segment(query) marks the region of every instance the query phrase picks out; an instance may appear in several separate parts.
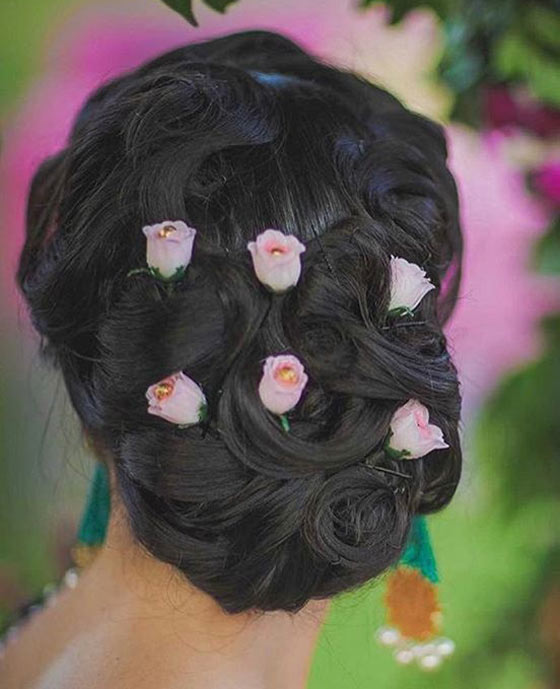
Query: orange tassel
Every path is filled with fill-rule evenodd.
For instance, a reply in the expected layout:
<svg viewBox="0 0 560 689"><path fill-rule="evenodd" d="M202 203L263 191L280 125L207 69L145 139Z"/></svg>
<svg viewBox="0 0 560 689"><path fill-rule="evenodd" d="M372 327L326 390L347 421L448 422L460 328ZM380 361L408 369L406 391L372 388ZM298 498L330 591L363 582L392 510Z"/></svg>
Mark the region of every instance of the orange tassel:
<svg viewBox="0 0 560 689"><path fill-rule="evenodd" d="M400 631L401 635L406 638L421 641L426 641L437 634L441 621L441 609L438 599L436 585L429 581L416 569L404 566L400 566L389 576L385 597L388 614L388 623Z"/></svg>

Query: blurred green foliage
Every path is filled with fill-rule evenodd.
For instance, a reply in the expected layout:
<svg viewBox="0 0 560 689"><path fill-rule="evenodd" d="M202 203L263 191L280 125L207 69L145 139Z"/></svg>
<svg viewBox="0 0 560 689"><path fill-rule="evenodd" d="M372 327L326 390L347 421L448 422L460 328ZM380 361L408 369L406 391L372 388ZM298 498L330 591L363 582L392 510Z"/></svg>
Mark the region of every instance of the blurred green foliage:
<svg viewBox="0 0 560 689"><path fill-rule="evenodd" d="M43 58L43 47L49 39L46 29L63 20L69 8L84 4L88 0L45 0L41 2L10 0L3 0L0 4L0 114L4 114L9 105L17 102L18 98L23 92L30 78L37 73Z"/></svg>
<svg viewBox="0 0 560 689"><path fill-rule="evenodd" d="M560 12L558 7L555 8L529 2L519 4L511 19L511 23L498 39L489 65L499 78L520 80L528 85L535 96L545 102L560 106Z"/></svg>
<svg viewBox="0 0 560 689"><path fill-rule="evenodd" d="M487 402L478 427L478 456L485 460L482 464L487 470L489 481L499 479L499 488L496 492L496 507L510 515L531 501L541 501L550 504L555 510L554 520L560 524L560 315L544 319L542 326L546 344L544 355L520 370L508 375Z"/></svg>
<svg viewBox="0 0 560 689"><path fill-rule="evenodd" d="M543 274L554 275L560 275L560 217L556 217L554 221L552 222L548 232L540 239L535 248L535 257L534 262L537 270ZM556 340L554 346L559 346Z"/></svg>
<svg viewBox="0 0 560 689"><path fill-rule="evenodd" d="M560 105L560 6L556 0L427 0L423 2L412 0L390 0L386 3L393 10L392 21L398 22L410 11L419 7L431 7L443 21L446 40L445 50L440 66L440 76L459 96L453 117L475 124L477 112L472 103L477 101L477 87L497 82L519 81L527 85L536 98L554 105ZM371 6L380 0L361 0L362 7Z"/></svg>

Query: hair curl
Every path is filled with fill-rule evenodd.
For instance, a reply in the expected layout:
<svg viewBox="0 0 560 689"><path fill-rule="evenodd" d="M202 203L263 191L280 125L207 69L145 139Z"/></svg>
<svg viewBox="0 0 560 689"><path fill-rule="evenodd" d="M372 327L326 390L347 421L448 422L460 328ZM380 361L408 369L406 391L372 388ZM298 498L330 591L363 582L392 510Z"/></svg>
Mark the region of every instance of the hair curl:
<svg viewBox="0 0 560 689"><path fill-rule="evenodd" d="M78 116L65 149L39 166L30 191L26 238L16 276L41 339L41 353L61 369L73 405L84 427L110 452L133 533L148 552L180 569L192 583L215 598L226 611L300 609L309 599L328 597L377 576L400 557L413 515L438 510L451 499L460 477L461 453L458 432L461 394L442 328L455 303L460 276L462 246L455 184L446 166L446 145L441 126L405 109L393 96L356 76L323 64L282 36L264 32L244 32L174 50L103 86L89 98ZM410 473L408 482L374 469L364 461L382 447L393 411L413 396L427 406L451 447L410 462L385 459L384 466ZM145 263L145 241L141 226L179 217L198 230L193 263L169 295L160 282L142 274L127 278L127 271ZM298 287L282 295L269 295L255 279L246 244L268 226L296 235L307 246ZM147 413L144 392L150 384L177 370L186 370L207 392L211 425L181 429ZM311 376L287 435L260 403L256 390L265 357L284 352L295 353ZM413 320L387 318L391 253L423 266L435 287L420 303Z"/></svg>

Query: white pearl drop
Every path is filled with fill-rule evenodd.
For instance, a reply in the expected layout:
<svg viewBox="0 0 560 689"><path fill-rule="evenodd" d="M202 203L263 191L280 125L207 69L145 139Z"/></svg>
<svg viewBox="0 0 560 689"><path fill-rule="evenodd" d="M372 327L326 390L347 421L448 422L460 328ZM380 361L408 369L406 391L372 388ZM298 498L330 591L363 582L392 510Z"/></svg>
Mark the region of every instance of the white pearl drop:
<svg viewBox="0 0 560 689"><path fill-rule="evenodd" d="M414 654L412 650L408 648L404 648L396 651L395 652L394 656L397 662L404 665L410 664L415 658Z"/></svg>
<svg viewBox="0 0 560 689"><path fill-rule="evenodd" d="M387 646L393 646L397 645L400 641L401 637L399 631L393 628L389 627L383 627L378 630L376 635L377 639L382 645Z"/></svg>
<svg viewBox="0 0 560 689"><path fill-rule="evenodd" d="M437 649L437 653L443 657L451 656L455 650L455 643L451 639L445 638L439 639L436 645Z"/></svg>
<svg viewBox="0 0 560 689"><path fill-rule="evenodd" d="M45 597L49 597L55 593L57 589L56 585L52 583L47 583L43 588L43 596Z"/></svg>
<svg viewBox="0 0 560 689"><path fill-rule="evenodd" d="M437 653L437 649L434 643L427 643L425 644L416 644L412 649L414 652L416 657L420 658L426 655L433 655Z"/></svg>
<svg viewBox="0 0 560 689"><path fill-rule="evenodd" d="M64 582L67 587L71 588L75 588L78 582L79 577L75 569L68 569L64 576Z"/></svg>
<svg viewBox="0 0 560 689"><path fill-rule="evenodd" d="M438 655L433 654L429 654L422 657L419 661L420 666L424 669L429 670L435 669L440 665L442 661L442 657Z"/></svg>

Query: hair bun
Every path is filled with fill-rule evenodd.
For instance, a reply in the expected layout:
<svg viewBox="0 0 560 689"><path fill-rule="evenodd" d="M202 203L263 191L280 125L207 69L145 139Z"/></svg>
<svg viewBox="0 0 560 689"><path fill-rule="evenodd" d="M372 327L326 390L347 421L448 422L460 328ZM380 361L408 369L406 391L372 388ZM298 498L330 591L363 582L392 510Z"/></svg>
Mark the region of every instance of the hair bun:
<svg viewBox="0 0 560 689"><path fill-rule="evenodd" d="M445 137L440 126L406 110L392 96L362 79L313 59L287 38L264 32L246 32L174 50L107 84L93 94L80 113L65 151L39 169L31 189L26 240L17 276L35 324L62 373L79 420L110 457L134 536L151 554L173 565L227 610L297 610L310 599L330 596L373 578L398 559L414 514L441 508L454 494L462 467L458 430L460 390L441 327L456 299L462 251L455 186L446 165ZM405 480L365 465L366 458L382 451L394 412L411 398L423 403L448 444L414 461L384 457L385 467L411 475ZM182 370L203 390L208 414L204 424L178 425L147 411L146 391L150 385ZM289 434L259 396L259 384L267 357L295 356L307 377L301 396L288 410ZM171 217L196 230L196 240L177 264L164 265L172 283L136 271L146 265L146 238L141 229ZM257 277L247 245L268 228L275 228L305 247L288 278L273 285L266 270ZM432 287L403 312L390 314L392 255L422 267ZM285 80L255 79L253 71L289 76Z"/></svg>

